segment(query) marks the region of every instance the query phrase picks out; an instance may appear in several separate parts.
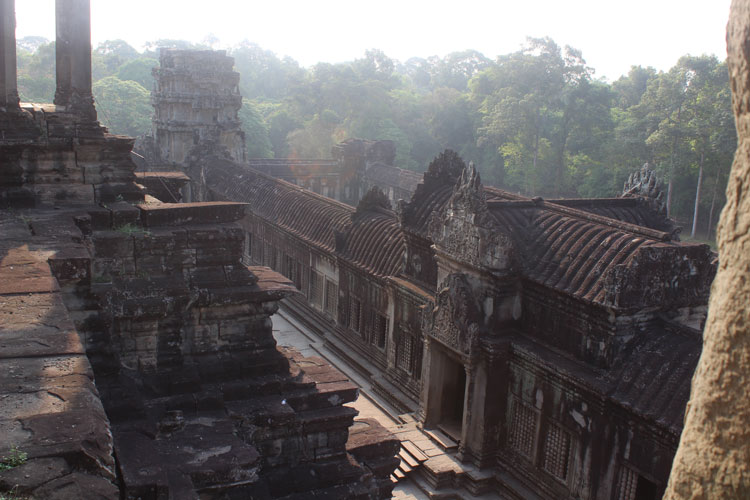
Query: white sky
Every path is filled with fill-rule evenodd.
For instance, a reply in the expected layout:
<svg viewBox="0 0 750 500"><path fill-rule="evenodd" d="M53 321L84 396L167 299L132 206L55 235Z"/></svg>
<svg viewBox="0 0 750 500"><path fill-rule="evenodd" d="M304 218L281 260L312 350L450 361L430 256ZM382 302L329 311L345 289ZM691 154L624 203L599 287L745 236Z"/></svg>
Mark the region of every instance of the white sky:
<svg viewBox="0 0 750 500"><path fill-rule="evenodd" d="M560 46L569 45L582 50L584 60L596 70L596 76L614 80L628 71L631 65L653 66L660 70L668 70L682 54L713 54L725 59L725 29L731 0L485 0L399 0L364 1L359 0L263 0L257 1L206 0L92 0L92 38L94 46L104 40L121 38L140 50L146 41L166 38L200 41L211 33L219 38L218 49L246 39L281 56L289 55L305 67L321 61L334 63L360 58L368 48L380 48L390 57L403 61L414 56L425 57L474 48L490 58L518 50L528 36L553 38ZM16 0L17 36L38 35L54 39L54 0Z"/></svg>

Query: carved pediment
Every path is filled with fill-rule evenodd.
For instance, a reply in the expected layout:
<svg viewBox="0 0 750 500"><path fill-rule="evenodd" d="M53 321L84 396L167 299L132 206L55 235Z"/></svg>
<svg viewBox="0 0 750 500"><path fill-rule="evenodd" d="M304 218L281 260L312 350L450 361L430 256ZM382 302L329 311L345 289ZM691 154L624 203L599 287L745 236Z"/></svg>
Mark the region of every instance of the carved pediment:
<svg viewBox="0 0 750 500"><path fill-rule="evenodd" d="M512 243L509 237L501 232L488 210L484 191L479 174L472 163L462 173L445 208L432 214L428 228L429 237L439 249L461 262L465 262L479 268L499 269L508 270L511 266Z"/></svg>
<svg viewBox="0 0 750 500"><path fill-rule="evenodd" d="M353 214L353 219L368 212L377 211L390 211L392 207L390 201L380 188L374 185L361 199L357 206L355 214Z"/></svg>
<svg viewBox="0 0 750 500"><path fill-rule="evenodd" d="M640 169L629 176L623 187L623 191L620 197L625 198L636 198L647 207L653 215L654 221L651 226L663 231L671 233L673 241L680 241L679 235L682 228L676 225L675 221L667 217L666 200L666 193L662 182L658 177L655 171L651 169L647 162Z"/></svg>
<svg viewBox="0 0 750 500"><path fill-rule="evenodd" d="M663 186L661 181L653 170L650 168L648 163L645 163L639 170L631 174L625 183L624 182L622 197L640 197L647 198L653 201L654 208L660 213L666 213L666 206L664 198Z"/></svg>
<svg viewBox="0 0 750 500"><path fill-rule="evenodd" d="M458 154L448 149L433 159L423 177L423 181L418 184L414 194L409 202L400 203L396 211L402 226L420 228L420 223L418 214L425 204L429 204L434 202L431 195L444 187L453 185L459 177L466 166Z"/></svg>
<svg viewBox="0 0 750 500"><path fill-rule="evenodd" d="M464 274L450 274L442 283L437 294L435 306L431 314L425 315L425 323L422 329L434 339L457 352L469 356L471 352L478 344L479 334L479 325L481 321L481 310L475 299L471 286Z"/></svg>

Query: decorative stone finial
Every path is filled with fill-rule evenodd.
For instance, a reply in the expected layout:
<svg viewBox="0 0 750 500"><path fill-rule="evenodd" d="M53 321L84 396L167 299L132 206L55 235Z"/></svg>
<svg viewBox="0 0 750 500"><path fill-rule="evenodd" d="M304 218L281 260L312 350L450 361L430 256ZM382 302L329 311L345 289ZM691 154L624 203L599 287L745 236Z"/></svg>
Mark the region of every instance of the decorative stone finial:
<svg viewBox="0 0 750 500"><path fill-rule="evenodd" d="M654 208L660 213L666 213L666 205L664 200L663 187L662 183L656 174L646 162L639 170L631 174L628 179L624 184L623 191L621 197L640 197L649 198L652 202Z"/></svg>

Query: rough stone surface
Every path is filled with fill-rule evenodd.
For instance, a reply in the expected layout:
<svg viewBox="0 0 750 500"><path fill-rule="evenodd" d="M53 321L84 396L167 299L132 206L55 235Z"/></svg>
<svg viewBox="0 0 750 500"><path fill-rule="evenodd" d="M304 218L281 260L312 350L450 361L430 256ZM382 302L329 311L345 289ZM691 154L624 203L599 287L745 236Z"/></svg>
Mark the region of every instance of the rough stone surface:
<svg viewBox="0 0 750 500"><path fill-rule="evenodd" d="M243 216L245 204L216 202L181 204L139 204L139 218L127 229L105 226L106 216L88 234L92 252L91 277L95 309L81 325L110 420L126 498L152 498L167 492L175 498L191 498L212 493L257 498L334 494L342 498L354 498L364 493L372 498L387 496L393 486L388 476L393 467L394 450L378 442L390 443L388 433L373 425L370 454L347 452L348 429L357 411L342 406L358 397L358 388L322 360L276 350L270 317L277 309L276 301L297 291L289 280L265 267L240 265L244 233L232 222ZM80 291L67 298L70 308L86 302ZM369 466L380 467L375 475Z"/></svg>
<svg viewBox="0 0 750 500"><path fill-rule="evenodd" d="M0 283L5 284L0 290L0 432L0 456L9 457L12 445L29 457L26 463L0 472L0 491L13 491L22 496L63 499L92 498L113 499L118 497L109 423L93 381L94 375L86 355L86 351L63 300L64 287L56 281L51 268L56 268L71 281L79 281L89 277L77 264L85 249L75 240L75 227L63 221L71 217L70 213L50 212L44 215L34 212L16 213L0 212ZM52 258L55 265L47 264Z"/></svg>
<svg viewBox="0 0 750 500"><path fill-rule="evenodd" d="M135 183L134 171L136 167L129 156L134 142L132 138L112 135L96 121L81 122L80 114L61 108L28 104L24 106L21 113L2 113L8 128L19 133L0 141L0 160L4 166L0 174L0 206L25 207L41 205L68 206L72 204L90 204L94 202L137 201L144 199L142 191Z"/></svg>
<svg viewBox="0 0 750 500"><path fill-rule="evenodd" d="M750 498L750 400L746 395L750 383L750 227L750 3L746 0L733 0L727 29L728 57L734 109L739 141L726 192L727 201L719 222L718 237L720 266L713 286L704 338L703 352L693 379L690 402L680 443L665 497L678 499Z"/></svg>

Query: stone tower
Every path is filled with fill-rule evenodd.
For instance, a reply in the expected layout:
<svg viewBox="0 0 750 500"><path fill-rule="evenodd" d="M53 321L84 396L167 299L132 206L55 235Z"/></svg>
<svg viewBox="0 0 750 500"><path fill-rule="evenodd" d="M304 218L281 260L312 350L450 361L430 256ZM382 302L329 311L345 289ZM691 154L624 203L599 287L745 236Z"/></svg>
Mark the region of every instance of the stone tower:
<svg viewBox="0 0 750 500"><path fill-rule="evenodd" d="M242 162L246 160L245 139L238 116L242 101L238 86L239 74L233 70L234 60L223 51L162 49L160 55L160 67L153 70L156 85L151 95L155 111L152 123L152 131L156 149L164 162L185 165L191 149L196 145L210 142L225 149L234 161Z"/></svg>

